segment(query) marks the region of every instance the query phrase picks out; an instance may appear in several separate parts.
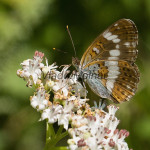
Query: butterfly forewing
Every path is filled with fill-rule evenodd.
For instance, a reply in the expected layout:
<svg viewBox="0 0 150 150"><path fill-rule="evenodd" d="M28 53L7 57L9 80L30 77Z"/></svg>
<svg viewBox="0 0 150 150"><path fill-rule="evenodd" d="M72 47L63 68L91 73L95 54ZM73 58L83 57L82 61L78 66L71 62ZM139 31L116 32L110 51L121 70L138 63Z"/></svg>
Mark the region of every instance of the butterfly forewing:
<svg viewBox="0 0 150 150"><path fill-rule="evenodd" d="M134 95L137 88L137 85L139 81L139 72L137 67L134 63L136 59L138 51L137 52L138 37L138 33L137 29L135 25L131 20L127 19L121 19L112 25L105 31L97 37L94 41L88 48L85 52L80 62L80 67L82 71L90 74L93 73L97 75L95 79L95 75L93 78L88 78L87 82L92 90L98 95L104 98L112 99L115 103L119 103L128 100Z"/></svg>
<svg viewBox="0 0 150 150"><path fill-rule="evenodd" d="M135 61L135 60L137 56L137 51L136 47L138 43L138 33L137 29L135 25L131 20L127 19L121 19L112 25L96 38L94 41L88 48L83 55L83 56L81 60L80 65L84 67L86 65L92 61L99 59L100 60L108 60L106 59L113 60L117 60L119 59L131 61Z"/></svg>

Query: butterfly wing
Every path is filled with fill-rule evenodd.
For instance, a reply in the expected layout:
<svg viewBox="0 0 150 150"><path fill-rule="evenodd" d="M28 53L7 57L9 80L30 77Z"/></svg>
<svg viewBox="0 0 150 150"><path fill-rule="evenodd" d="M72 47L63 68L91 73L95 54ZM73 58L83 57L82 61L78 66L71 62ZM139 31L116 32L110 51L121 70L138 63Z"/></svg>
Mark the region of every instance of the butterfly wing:
<svg viewBox="0 0 150 150"><path fill-rule="evenodd" d="M137 88L137 85L139 81L139 72L137 67L134 63L136 59L138 51L137 51L136 47L138 43L138 33L137 29L135 25L131 20L127 19L121 19L112 25L104 32L98 36L95 40L88 48L81 59L80 66L81 67L83 72L87 72L87 69L89 74L93 73L97 74L97 78L90 78L86 81L94 92L102 97L110 99L117 103L119 103L128 100L134 95ZM105 89L106 90L101 90L101 89Z"/></svg>
<svg viewBox="0 0 150 150"><path fill-rule="evenodd" d="M85 67L89 63L96 60L108 60L106 59L113 60L119 60L119 59L123 60L132 61L134 62L137 56L138 51L137 51L136 47L138 43L138 32L134 22L128 19L121 19L112 25L96 38L94 41L88 48L83 55L83 56L81 59L80 66Z"/></svg>
<svg viewBox="0 0 150 150"><path fill-rule="evenodd" d="M116 61L109 60L105 61L103 60L99 60L101 61L95 61L91 63L88 64L88 69L90 73L89 72L89 77L87 80L87 82L93 91L98 95L104 98L107 98L114 101L116 103L120 103L124 101L128 101L135 93L137 89L137 85L139 81L139 72L137 67L134 63L130 63L126 61L122 60Z"/></svg>

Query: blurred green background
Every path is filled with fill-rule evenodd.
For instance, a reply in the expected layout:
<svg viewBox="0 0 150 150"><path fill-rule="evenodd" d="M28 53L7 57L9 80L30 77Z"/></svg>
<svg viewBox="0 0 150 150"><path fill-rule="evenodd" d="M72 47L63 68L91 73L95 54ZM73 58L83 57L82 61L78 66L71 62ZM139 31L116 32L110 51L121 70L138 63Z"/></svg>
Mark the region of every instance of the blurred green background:
<svg viewBox="0 0 150 150"><path fill-rule="evenodd" d="M70 64L72 57L74 54L70 39L66 30L66 25L69 25L70 29L75 45L77 51L77 55L81 58L82 54L93 40L104 30L110 25L119 19L124 18L128 18L134 21L139 31L139 53L137 61L141 74L141 78L138 90L136 94L131 101L119 105L120 109L117 113L118 118L121 120L119 127L130 131L130 135L126 140L131 148L138 150L146 150L150 149L150 0L71 0L6 0L0 0L0 150L39 150L43 149L45 141L45 122L38 122L40 115L30 106L29 97L33 95L33 90L26 87L24 81L16 76L16 71L20 68L20 63L24 60L32 57L35 50L43 51L49 60L49 64L55 62L59 65ZM55 47L68 52L68 54L64 54L51 49ZM98 98L90 94L89 97L94 100Z"/></svg>

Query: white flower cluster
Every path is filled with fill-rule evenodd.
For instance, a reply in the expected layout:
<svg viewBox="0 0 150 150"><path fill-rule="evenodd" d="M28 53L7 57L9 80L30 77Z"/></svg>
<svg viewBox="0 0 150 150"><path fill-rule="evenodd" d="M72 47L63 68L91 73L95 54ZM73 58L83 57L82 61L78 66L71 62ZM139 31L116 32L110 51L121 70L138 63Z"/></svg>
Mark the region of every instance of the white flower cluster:
<svg viewBox="0 0 150 150"><path fill-rule="evenodd" d="M46 119L48 123L52 124L58 121L58 125L63 125L66 130L70 133L71 137L68 141L69 147L72 150L99 150L103 149L110 150L108 149L124 150L128 150L128 146L124 139L130 134L125 130L120 130L116 129L117 125L119 124L119 120L115 117L115 113L118 108L112 105L108 106L108 112L105 112L104 110L96 108L92 109L87 102L89 100L86 98L87 94L86 90L77 79L77 76L74 76L74 74L69 75L68 65L65 65L61 71L57 70L60 68L54 64L48 66L48 61L46 58L46 65L42 64L44 54L40 52L36 51L33 59L25 60L22 64L22 69L17 70L17 75L27 81L27 86L30 87L34 86L36 90L33 96L30 96L31 106L41 113L41 121ZM72 128L68 128L70 123Z"/></svg>
<svg viewBox="0 0 150 150"><path fill-rule="evenodd" d="M125 130L120 130L116 129L117 125L119 124L119 120L115 117L115 112L119 109L113 105L109 105L108 108L108 112L106 112L100 109L96 109L92 112L90 108L87 114L83 116L84 115L76 115L72 117L72 126L74 127L69 129L69 132L72 138L68 140L68 143L71 150L75 150L80 148L82 150L103 150L101 149L110 150L128 150L128 146L126 142L124 140L129 134L129 132Z"/></svg>
<svg viewBox="0 0 150 150"><path fill-rule="evenodd" d="M22 70L19 69L17 72L17 75L23 78L27 81L27 85L29 86L33 86L32 85L37 83L39 77L40 79L41 77L41 72L42 74L41 68L45 67L44 66L44 65L45 64L41 63L43 59L42 59L44 55L43 53L36 51L34 56L33 59L29 59L22 62L24 63L21 63L22 67Z"/></svg>

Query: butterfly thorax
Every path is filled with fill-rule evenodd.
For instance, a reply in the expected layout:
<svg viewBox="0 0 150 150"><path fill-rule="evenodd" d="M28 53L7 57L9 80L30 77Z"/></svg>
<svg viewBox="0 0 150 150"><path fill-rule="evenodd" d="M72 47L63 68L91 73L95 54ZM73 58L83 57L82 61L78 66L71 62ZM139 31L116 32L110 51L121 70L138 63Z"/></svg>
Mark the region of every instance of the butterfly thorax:
<svg viewBox="0 0 150 150"><path fill-rule="evenodd" d="M84 72L81 67L80 62L80 60L76 57L72 57L72 63L73 65L76 69L78 73L78 77L81 78L82 78L83 81L85 81L83 75L84 77Z"/></svg>
<svg viewBox="0 0 150 150"><path fill-rule="evenodd" d="M79 71L80 61L77 57L72 57L72 63L74 67L75 67L77 71Z"/></svg>

